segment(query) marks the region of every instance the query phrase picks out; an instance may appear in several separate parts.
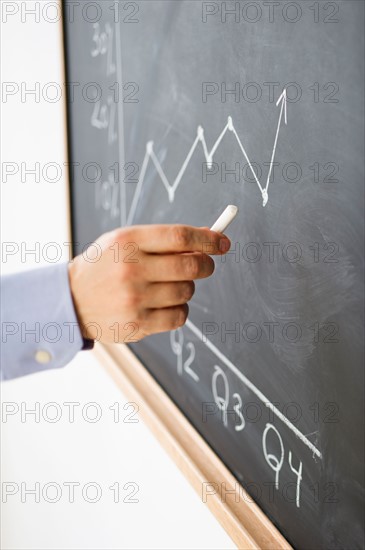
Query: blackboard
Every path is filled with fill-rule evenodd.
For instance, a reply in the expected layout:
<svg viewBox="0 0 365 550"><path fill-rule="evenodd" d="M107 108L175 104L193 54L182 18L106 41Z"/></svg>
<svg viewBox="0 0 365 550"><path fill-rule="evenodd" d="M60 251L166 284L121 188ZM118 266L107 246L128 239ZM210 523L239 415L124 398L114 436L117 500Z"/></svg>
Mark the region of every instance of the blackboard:
<svg viewBox="0 0 365 550"><path fill-rule="evenodd" d="M295 548L362 548L364 544L363 421L363 184L363 37L364 5L362 1L218 2L145 0L136 2L64 2L66 49L73 241L75 255L102 233L120 225L147 223L183 223L209 227L227 204L237 204L240 214L227 232L234 245L225 260L216 260L216 271L210 281L198 281L185 328L148 338L130 347L242 485Z"/></svg>

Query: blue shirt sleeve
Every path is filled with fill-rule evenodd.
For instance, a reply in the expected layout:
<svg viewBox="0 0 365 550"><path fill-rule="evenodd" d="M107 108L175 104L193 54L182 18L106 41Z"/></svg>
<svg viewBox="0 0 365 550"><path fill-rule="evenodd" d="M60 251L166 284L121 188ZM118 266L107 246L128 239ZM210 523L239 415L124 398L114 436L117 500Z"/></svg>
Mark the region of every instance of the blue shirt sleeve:
<svg viewBox="0 0 365 550"><path fill-rule="evenodd" d="M6 380L30 374L47 369L64 367L81 349L90 349L90 342L83 340L80 330L72 298L68 273L68 264L66 263L1 277L1 380Z"/></svg>

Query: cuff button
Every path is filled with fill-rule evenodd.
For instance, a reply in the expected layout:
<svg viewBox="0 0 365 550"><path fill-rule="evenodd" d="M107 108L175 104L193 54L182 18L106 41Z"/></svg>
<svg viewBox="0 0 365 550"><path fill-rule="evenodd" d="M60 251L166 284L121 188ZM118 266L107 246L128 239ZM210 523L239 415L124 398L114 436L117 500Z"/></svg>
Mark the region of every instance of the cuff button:
<svg viewBox="0 0 365 550"><path fill-rule="evenodd" d="M52 357L52 356L48 351L44 350L38 350L35 355L35 360L40 364L47 364L51 361Z"/></svg>

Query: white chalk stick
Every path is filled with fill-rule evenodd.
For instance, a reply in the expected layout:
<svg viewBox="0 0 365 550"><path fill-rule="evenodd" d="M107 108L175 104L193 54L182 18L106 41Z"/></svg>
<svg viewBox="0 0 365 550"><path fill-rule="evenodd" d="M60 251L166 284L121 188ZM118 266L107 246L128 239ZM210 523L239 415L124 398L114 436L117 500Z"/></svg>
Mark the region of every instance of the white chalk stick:
<svg viewBox="0 0 365 550"><path fill-rule="evenodd" d="M223 233L236 216L238 212L238 207L234 205L228 205L226 208L213 225L210 229L217 232Z"/></svg>

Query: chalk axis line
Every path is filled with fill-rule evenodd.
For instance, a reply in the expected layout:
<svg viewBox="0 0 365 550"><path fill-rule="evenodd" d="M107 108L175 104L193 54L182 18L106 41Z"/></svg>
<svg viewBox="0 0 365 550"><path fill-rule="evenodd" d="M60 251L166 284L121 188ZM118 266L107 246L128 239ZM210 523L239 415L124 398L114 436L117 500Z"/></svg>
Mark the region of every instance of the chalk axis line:
<svg viewBox="0 0 365 550"><path fill-rule="evenodd" d="M251 171L262 196L264 207L268 201L268 191L283 114L285 124L287 124L287 97L285 88L276 103L276 107L280 104L280 112L271 157L270 164L265 186L261 184L234 126L230 115L227 123L209 152L204 135L204 129L199 125L196 137L174 181L171 185L153 149L153 141L149 141L146 146L146 152L144 157L138 182L132 200L128 216L126 212L126 192L124 178L120 178L122 185L121 193L122 209L122 225L132 225L142 190L149 162L151 160L167 192L170 204L174 201L176 191L181 181L189 163L199 143L201 142L208 170L212 168L214 155L228 130L234 134L241 151ZM258 389L212 342L205 337L198 327L188 319L186 325L195 335L202 342L240 379L242 383L246 385L296 436L305 445L317 456L322 460L322 454L316 446ZM118 115L120 135L124 135L123 120L123 113L121 108ZM117 65L121 66L120 59ZM119 35L116 40L120 40Z"/></svg>
<svg viewBox="0 0 365 550"><path fill-rule="evenodd" d="M322 454L314 444L299 430L288 419L279 409L272 404L269 400L235 365L201 332L199 328L188 319L187 318L186 325L209 349L213 353L253 392L288 428L293 431L296 436L318 457L322 459Z"/></svg>

